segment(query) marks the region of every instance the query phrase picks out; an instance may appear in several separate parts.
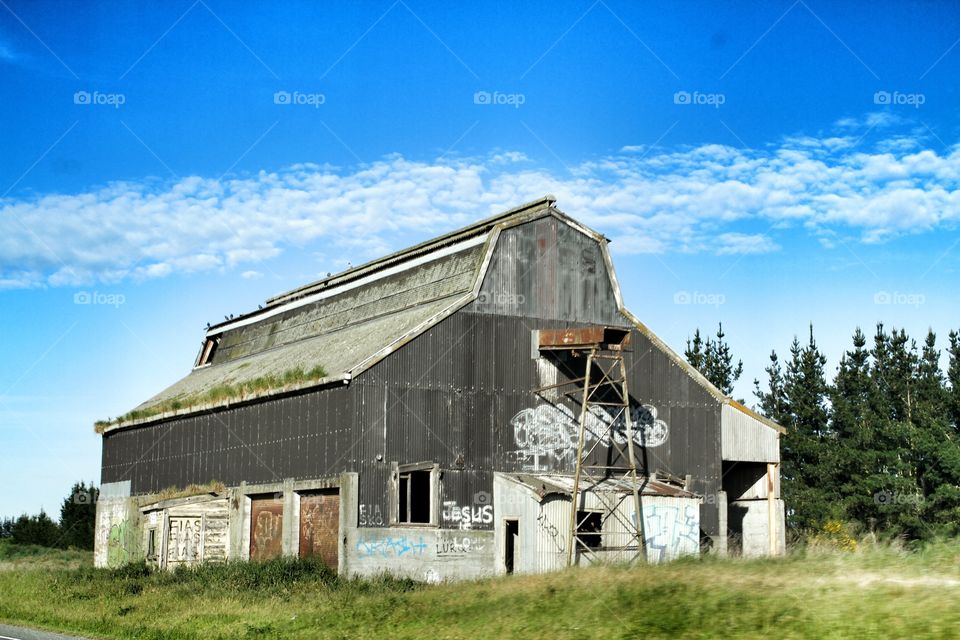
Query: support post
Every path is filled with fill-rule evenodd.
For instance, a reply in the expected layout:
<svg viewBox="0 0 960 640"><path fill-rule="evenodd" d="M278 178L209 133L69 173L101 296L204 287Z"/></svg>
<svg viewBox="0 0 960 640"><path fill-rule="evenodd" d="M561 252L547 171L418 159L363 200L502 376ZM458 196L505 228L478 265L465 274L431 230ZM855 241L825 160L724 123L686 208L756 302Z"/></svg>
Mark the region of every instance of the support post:
<svg viewBox="0 0 960 640"><path fill-rule="evenodd" d="M778 554L778 546L776 520L776 500L775 491L776 487L775 476L776 464L772 463L768 463L767 468L767 483L768 523L769 556L774 556Z"/></svg>

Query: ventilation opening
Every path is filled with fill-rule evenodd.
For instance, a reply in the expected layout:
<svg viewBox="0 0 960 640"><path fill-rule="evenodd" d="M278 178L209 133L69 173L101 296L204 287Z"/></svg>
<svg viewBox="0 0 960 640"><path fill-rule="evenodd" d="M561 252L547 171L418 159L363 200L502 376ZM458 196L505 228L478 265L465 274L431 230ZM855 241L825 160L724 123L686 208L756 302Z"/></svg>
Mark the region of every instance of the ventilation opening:
<svg viewBox="0 0 960 640"><path fill-rule="evenodd" d="M204 366L211 363L215 352L220 340L219 336L207 338L203 345L194 368Z"/></svg>

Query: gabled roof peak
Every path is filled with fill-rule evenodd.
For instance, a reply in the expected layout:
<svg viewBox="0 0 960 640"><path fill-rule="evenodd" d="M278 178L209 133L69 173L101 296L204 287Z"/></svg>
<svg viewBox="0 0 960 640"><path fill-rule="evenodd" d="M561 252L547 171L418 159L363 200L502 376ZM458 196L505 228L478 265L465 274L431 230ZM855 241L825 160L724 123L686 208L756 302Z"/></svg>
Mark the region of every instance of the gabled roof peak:
<svg viewBox="0 0 960 640"><path fill-rule="evenodd" d="M270 298L266 302L267 306L282 304L328 287L334 286L434 250L441 247L475 236L487 233L495 226L511 218L550 208L557 202L555 196L548 194L539 199L528 202L462 228L346 270Z"/></svg>

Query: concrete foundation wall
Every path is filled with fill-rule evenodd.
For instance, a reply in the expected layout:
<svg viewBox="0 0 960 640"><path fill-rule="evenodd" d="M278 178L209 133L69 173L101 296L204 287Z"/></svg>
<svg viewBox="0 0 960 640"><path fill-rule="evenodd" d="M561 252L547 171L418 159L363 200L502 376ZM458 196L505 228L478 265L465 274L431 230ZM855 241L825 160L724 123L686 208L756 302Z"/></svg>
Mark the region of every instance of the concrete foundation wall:
<svg viewBox="0 0 960 640"><path fill-rule="evenodd" d="M384 528L358 528L348 532L348 562L350 575L371 576L386 573L405 576L430 582L451 581L484 577L494 574L495 554L493 540L494 533L490 531L474 531L444 530L433 527L404 527Z"/></svg>
<svg viewBox="0 0 960 640"><path fill-rule="evenodd" d="M742 557L760 557L770 555L769 516L769 505L767 500L739 500L730 503L730 510L735 516L736 523L731 522L735 527L732 535L739 537L739 549ZM785 553L785 533L784 504L782 500L778 499L774 501L774 530L776 553L779 555Z"/></svg>

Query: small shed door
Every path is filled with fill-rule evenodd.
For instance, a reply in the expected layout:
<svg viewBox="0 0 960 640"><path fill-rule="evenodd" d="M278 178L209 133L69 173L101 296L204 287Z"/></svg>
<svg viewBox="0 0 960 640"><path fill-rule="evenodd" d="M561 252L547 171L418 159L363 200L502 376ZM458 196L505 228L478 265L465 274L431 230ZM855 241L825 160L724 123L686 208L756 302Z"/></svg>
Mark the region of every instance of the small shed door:
<svg viewBox="0 0 960 640"><path fill-rule="evenodd" d="M340 501L339 490L302 494L300 500L300 520L299 553L300 557L317 556L335 572L338 568L338 552Z"/></svg>
<svg viewBox="0 0 960 640"><path fill-rule="evenodd" d="M165 567L172 568L182 564L190 566L199 562L202 558L203 518L196 516L169 517L168 523L167 557Z"/></svg>
<svg viewBox="0 0 960 640"><path fill-rule="evenodd" d="M252 497L251 505L250 560L264 560L279 557L282 553L283 511L283 500L270 495L265 497Z"/></svg>

